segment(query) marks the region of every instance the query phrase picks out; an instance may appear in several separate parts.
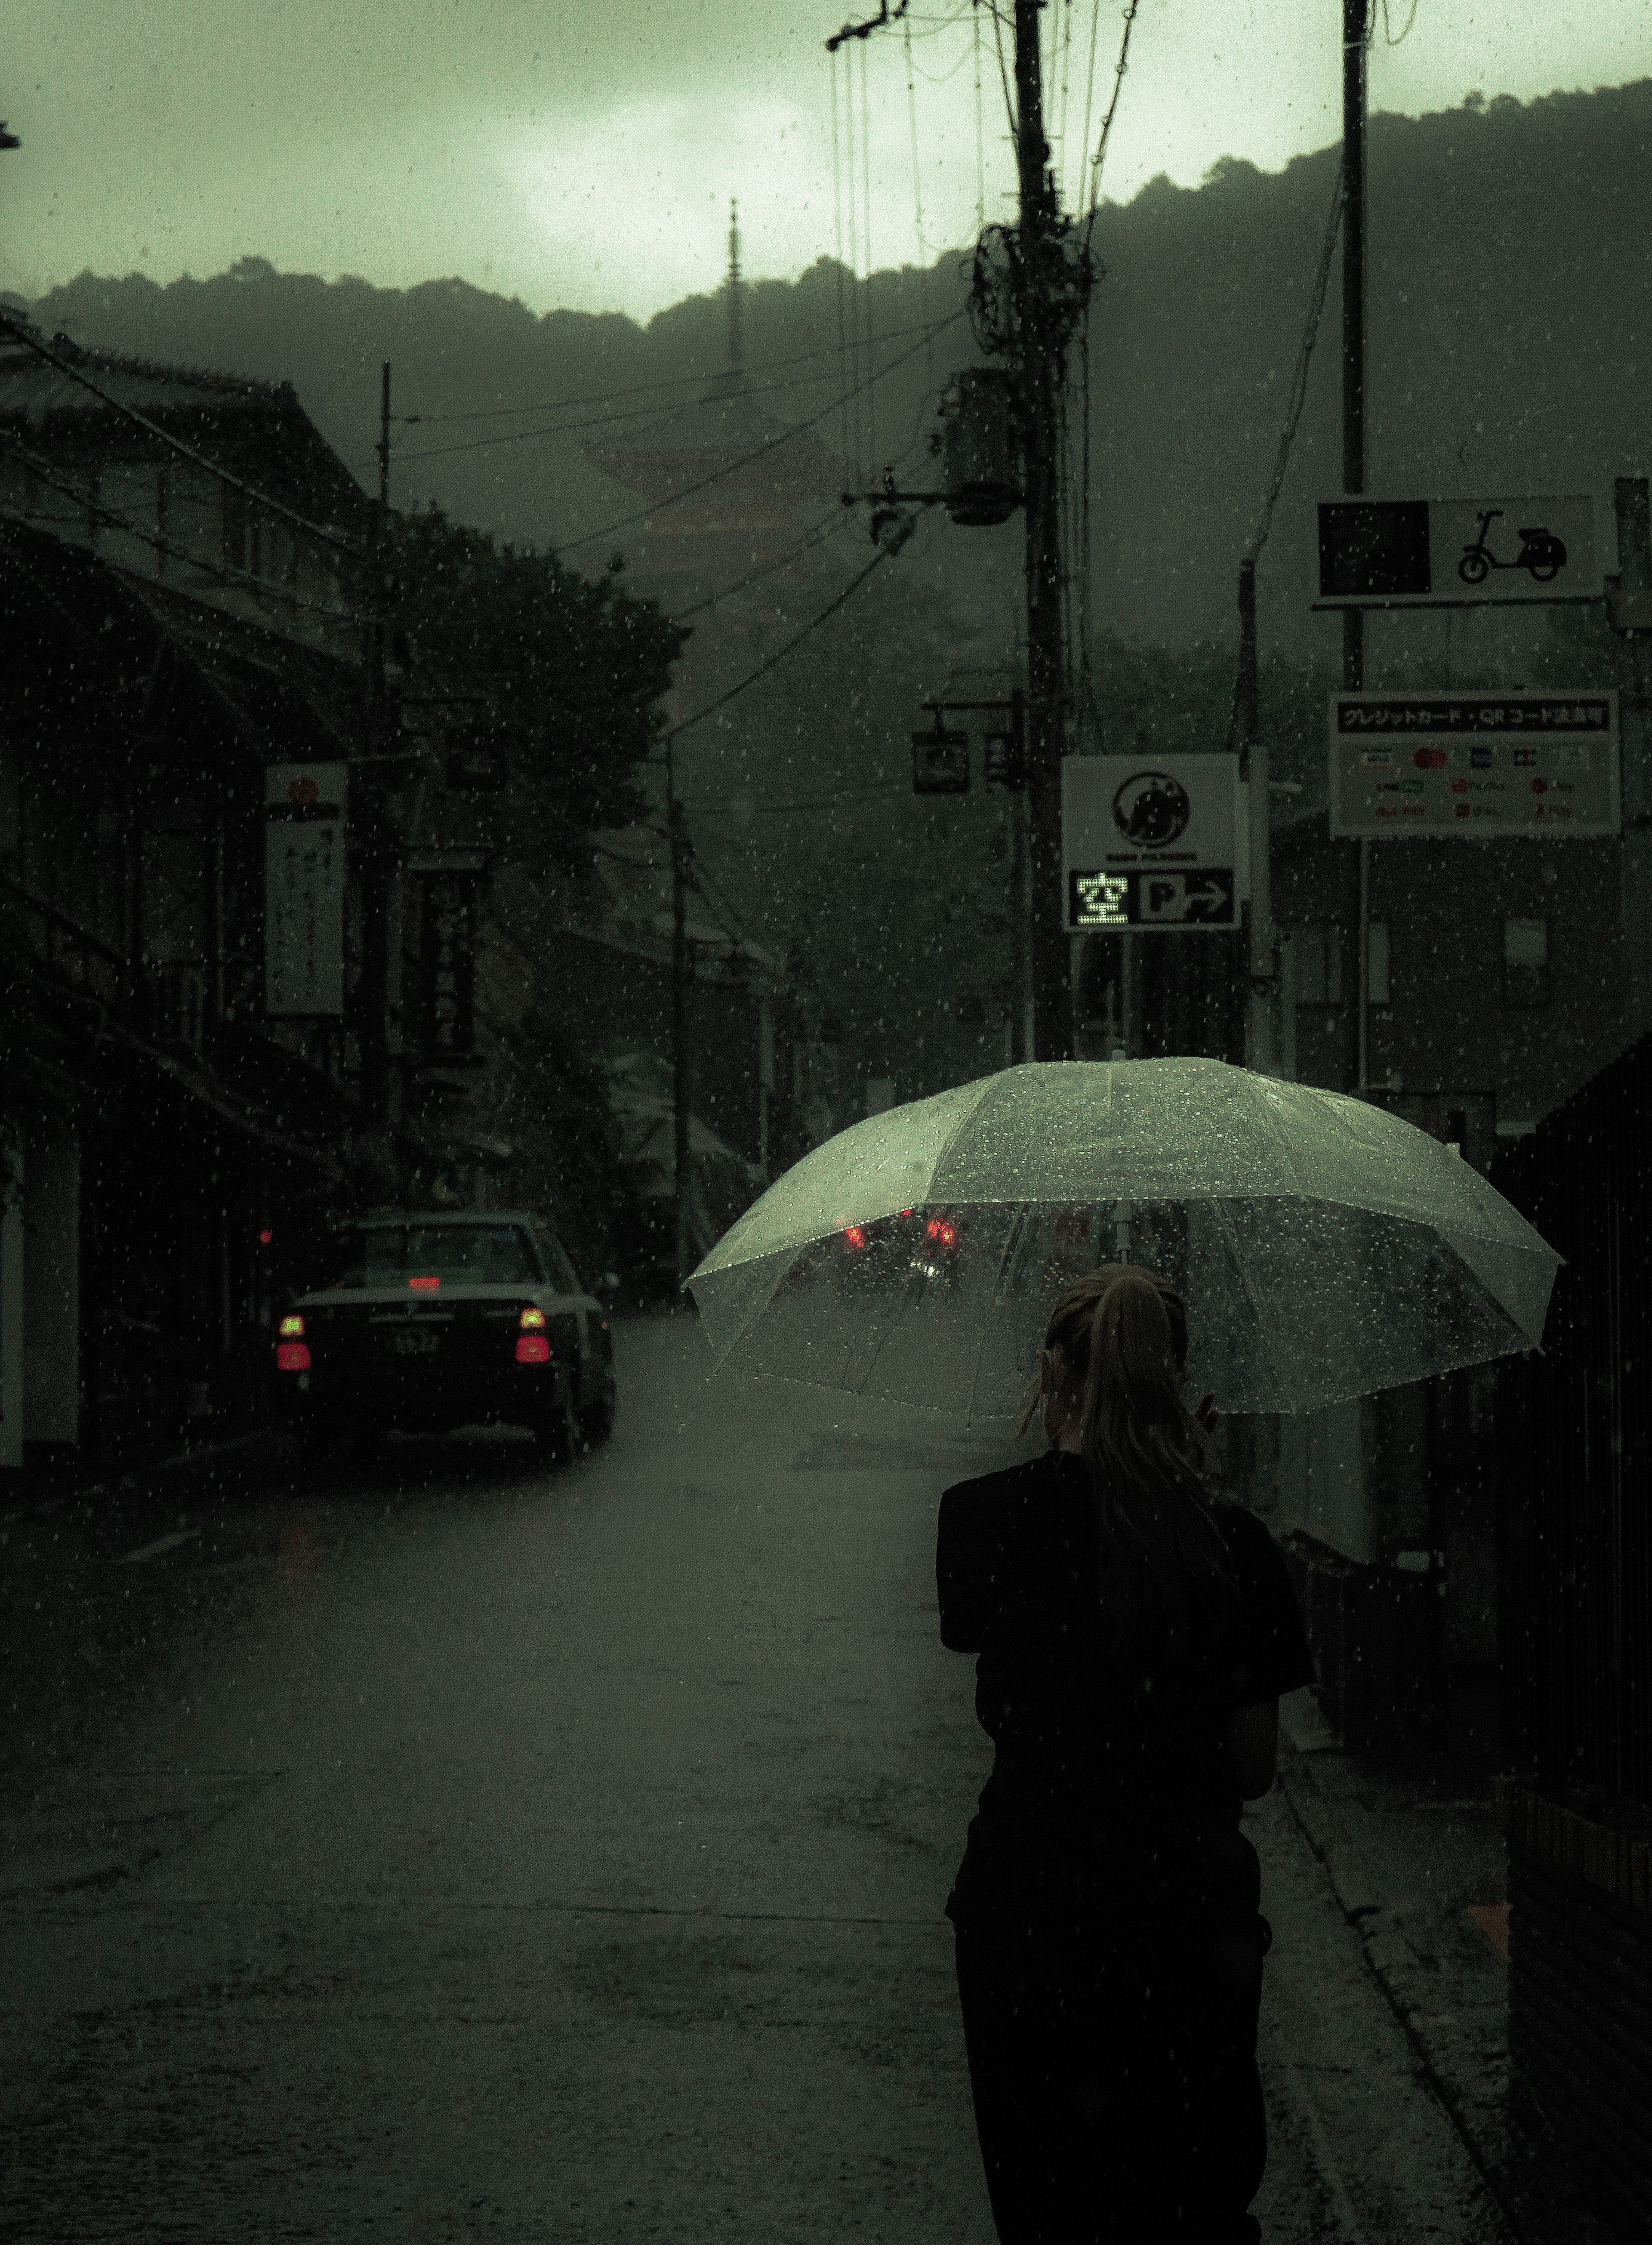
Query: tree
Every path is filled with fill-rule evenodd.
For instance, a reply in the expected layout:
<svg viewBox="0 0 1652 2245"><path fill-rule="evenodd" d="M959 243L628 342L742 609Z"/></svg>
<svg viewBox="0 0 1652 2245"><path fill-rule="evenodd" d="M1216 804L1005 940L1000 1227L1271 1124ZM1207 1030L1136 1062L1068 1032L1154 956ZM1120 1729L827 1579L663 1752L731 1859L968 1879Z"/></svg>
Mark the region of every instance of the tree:
<svg viewBox="0 0 1652 2245"><path fill-rule="evenodd" d="M500 851L533 874L578 871L588 859L590 834L640 818L647 806L633 777L661 729L657 705L688 631L624 589L618 558L600 577L588 578L564 566L552 552L496 543L490 534L454 523L434 505L398 521L396 557L401 620L416 660L459 690L486 695L506 759L506 786L491 822Z"/></svg>

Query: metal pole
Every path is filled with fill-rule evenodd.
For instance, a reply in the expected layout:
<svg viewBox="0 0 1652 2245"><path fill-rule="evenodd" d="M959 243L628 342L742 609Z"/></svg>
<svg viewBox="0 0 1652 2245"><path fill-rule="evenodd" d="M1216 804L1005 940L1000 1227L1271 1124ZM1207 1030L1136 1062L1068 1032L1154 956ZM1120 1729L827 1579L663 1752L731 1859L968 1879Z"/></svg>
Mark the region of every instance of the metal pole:
<svg viewBox="0 0 1652 2245"><path fill-rule="evenodd" d="M1365 241L1367 0L1343 0L1344 96L1343 327L1342 337L1344 491L1352 496L1365 489L1366 316ZM1369 843L1362 839L1357 845L1358 859L1357 1089L1363 1090L1368 1082L1369 912L1370 865ZM1343 684L1345 691L1359 691L1364 684L1364 614L1359 609L1343 611Z"/></svg>
<svg viewBox="0 0 1652 2245"><path fill-rule="evenodd" d="M379 528L387 527L389 508L389 477L391 376L391 363L382 363L380 435L376 450L379 472L378 487Z"/></svg>
<svg viewBox="0 0 1652 2245"><path fill-rule="evenodd" d="M1652 1004L1652 851L1648 845L1652 826L1652 513L1647 478L1618 478L1614 487L1620 572L1615 588L1608 579L1608 615L1619 638L1620 726L1622 763L1622 924L1626 949L1624 1037L1635 1040L1647 1032Z"/></svg>
<svg viewBox="0 0 1652 2245"><path fill-rule="evenodd" d="M1014 0L1017 144L1019 193L1019 338L1026 500L1026 570L1027 629L1027 774L1030 819L1033 1056L1041 1061L1071 1059L1073 1048L1070 960L1061 896L1060 777L1066 707L1059 538L1057 398L1064 371L1065 348L1058 327L1051 261L1057 254L1054 197L1043 121L1039 30L1041 0Z"/></svg>
<svg viewBox="0 0 1652 2245"><path fill-rule="evenodd" d="M689 968L686 899L687 843L683 807L675 790L674 744L667 743L666 770L672 884L672 1042L674 1096L673 1183L675 1268L679 1286L687 1278L694 1262L689 1220L690 1149L687 996Z"/></svg>
<svg viewBox="0 0 1652 2245"><path fill-rule="evenodd" d="M1245 1065L1263 1074L1277 1073L1274 1014L1277 973L1276 942L1271 905L1269 759L1268 748L1259 741L1259 691L1256 595L1256 556L1249 555L1241 562L1238 591L1241 642L1236 715L1236 747L1242 757L1242 776L1249 781L1250 897L1248 911L1248 1000L1245 1027Z"/></svg>

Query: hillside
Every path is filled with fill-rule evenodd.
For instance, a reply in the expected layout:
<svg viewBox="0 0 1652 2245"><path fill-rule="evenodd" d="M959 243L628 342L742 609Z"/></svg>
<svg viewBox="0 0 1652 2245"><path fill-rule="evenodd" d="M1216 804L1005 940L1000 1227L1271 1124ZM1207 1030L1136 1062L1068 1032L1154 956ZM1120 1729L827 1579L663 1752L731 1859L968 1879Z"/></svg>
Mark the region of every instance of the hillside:
<svg viewBox="0 0 1652 2245"><path fill-rule="evenodd" d="M1652 80L1617 89L1471 106L1421 119L1374 118L1370 156L1371 486L1551 490L1610 478L1647 455L1643 376L1652 331L1652 281L1642 188L1652 146ZM400 432L396 498L435 496L457 515L518 538L573 540L632 510L579 457L579 437L604 412L638 411L680 392L621 397L641 384L715 371L722 358L723 313L716 298L692 296L651 320L528 309L454 278L403 291L278 272L252 255L224 276L170 284L84 275L44 299L38 315L91 341L171 358L293 377L311 413L348 459L369 458L380 359L395 363L397 410L437 416L563 399L588 401L525 423L572 431L529 442L488 442L498 422L424 423ZM1127 206L1105 207L1096 234L1107 275L1094 298L1092 381L1097 620L1130 637L1180 645L1229 632L1234 569L1270 465L1337 161L1334 148L1297 160L1276 175L1225 161L1193 191L1155 180ZM1290 480L1262 579L1265 621L1277 641L1303 654L1329 644L1328 627L1306 616L1312 501L1337 469L1336 277ZM750 285L746 356L755 370L811 351L823 357L754 375L771 410L791 419L835 407L836 270L824 260L795 281ZM875 458L908 449L933 382L974 355L962 320L879 383ZM961 257L952 252L932 270L880 273L866 292L876 331L909 330L962 302ZM965 579L997 533L940 535ZM820 431L836 446L839 417L827 410ZM417 458L461 442L479 449Z"/></svg>

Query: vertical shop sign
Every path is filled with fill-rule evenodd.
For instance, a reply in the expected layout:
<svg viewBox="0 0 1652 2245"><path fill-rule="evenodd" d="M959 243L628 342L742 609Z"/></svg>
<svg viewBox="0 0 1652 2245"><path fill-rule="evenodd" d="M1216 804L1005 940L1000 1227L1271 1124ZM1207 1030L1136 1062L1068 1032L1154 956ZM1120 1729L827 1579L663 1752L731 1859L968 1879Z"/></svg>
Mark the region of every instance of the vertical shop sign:
<svg viewBox="0 0 1652 2245"><path fill-rule="evenodd" d="M266 1011L274 1017L338 1017L343 1013L347 768L343 763L273 765L266 772L266 882L265 905Z"/></svg>
<svg viewBox="0 0 1652 2245"><path fill-rule="evenodd" d="M428 872L424 877L420 948L423 997L423 1044L425 1059L435 1061L470 1055L475 1047L474 942L477 875L467 871Z"/></svg>

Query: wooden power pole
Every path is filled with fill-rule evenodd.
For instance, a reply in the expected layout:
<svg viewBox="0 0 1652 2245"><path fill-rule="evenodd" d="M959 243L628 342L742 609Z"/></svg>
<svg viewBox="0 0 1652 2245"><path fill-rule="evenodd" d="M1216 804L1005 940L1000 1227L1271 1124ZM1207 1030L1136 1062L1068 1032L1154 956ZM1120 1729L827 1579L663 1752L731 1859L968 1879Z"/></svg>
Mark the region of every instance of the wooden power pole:
<svg viewBox="0 0 1652 2245"><path fill-rule="evenodd" d="M1073 1058L1070 953L1061 888L1061 774L1066 703L1059 535L1058 399L1065 371L1066 334L1061 245L1042 112L1039 20L1043 0L1014 0L1017 147L1019 195L1018 315L1025 493L1027 676L1026 779L1029 800L1033 1056L1041 1061Z"/></svg>

